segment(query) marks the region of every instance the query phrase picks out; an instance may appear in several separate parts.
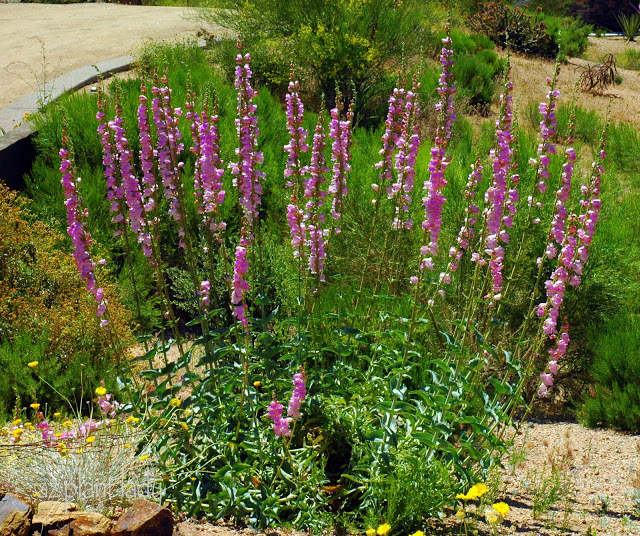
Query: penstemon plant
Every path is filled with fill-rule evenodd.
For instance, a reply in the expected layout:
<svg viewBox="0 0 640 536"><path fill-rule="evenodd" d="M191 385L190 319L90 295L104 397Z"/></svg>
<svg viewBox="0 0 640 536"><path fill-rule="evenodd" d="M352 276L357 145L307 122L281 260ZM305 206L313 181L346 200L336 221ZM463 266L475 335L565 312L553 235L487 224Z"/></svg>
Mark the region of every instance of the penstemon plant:
<svg viewBox="0 0 640 536"><path fill-rule="evenodd" d="M564 294L580 284L599 215L605 133L591 175L577 199L571 190L576 160L571 126L563 155L556 155L557 68L548 81L547 99L542 105L537 157L524 166L508 60L491 150L474 158L464 189L460 213L451 218L450 155L456 120L453 45L448 29L441 49L435 138L421 169L421 109L418 80L402 81L390 97L379 161L375 164L369 222L354 230L350 181L354 143L353 104L346 106L339 93L333 110L313 122L306 118L300 83L292 75L284 101L287 135L283 172L277 177L267 176L258 125L258 94L252 86L251 56L238 53L236 72L235 158L224 164L223 112L206 101L203 107L190 87L184 113L174 106L166 74L153 85L150 111L144 86L138 110L139 156L134 159L118 103L112 121L106 121L105 100L100 98L98 116L107 191L117 235L140 245L154 271L163 322L160 338L139 360L149 366L139 374L147 384L136 390L129 377L121 380L132 391L126 410L140 415L148 425L147 445L167 477L166 500L194 515L245 518L260 528L287 520L319 530L329 505L383 520L385 512L402 517L399 524L412 531L424 516L435 515L455 492L486 475L505 446L504 433L536 395L546 396L570 341L568 324L562 321ZM277 224L298 291L296 306L290 312L273 305L263 287L268 278L266 229ZM182 326L174 311L161 242L169 229L175 230L196 314ZM355 298L339 291L338 254L355 231L365 240L357 275L352 276ZM410 473L418 495L436 481L442 493L399 504L389 490ZM84 278L93 277L86 235L76 231L81 214L75 208L69 219ZM282 214L266 216L265 191L280 182L287 188ZM190 129L193 174L185 172L181 125ZM69 153L63 150L63 177L71 209L78 185L69 179ZM276 395L290 388L291 371L297 371L286 417ZM100 308L102 301L93 278L88 285ZM192 340L185 340L180 328L191 328ZM180 357L167 357L177 342ZM556 177L553 163L561 159L561 173ZM422 196L416 194L415 180L422 180ZM551 357L543 369L539 355Z"/></svg>

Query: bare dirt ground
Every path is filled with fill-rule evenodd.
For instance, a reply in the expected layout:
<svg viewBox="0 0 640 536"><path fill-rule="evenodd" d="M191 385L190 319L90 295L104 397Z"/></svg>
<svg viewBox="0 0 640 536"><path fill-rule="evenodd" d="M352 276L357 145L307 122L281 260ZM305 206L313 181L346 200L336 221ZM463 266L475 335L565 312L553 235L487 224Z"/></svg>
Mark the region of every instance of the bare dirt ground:
<svg viewBox="0 0 640 536"><path fill-rule="evenodd" d="M612 100L611 117L613 121L628 122L640 127L640 72L618 68L618 73L622 78L622 83L606 90L603 95L594 95L590 93L578 93L578 105L588 110L595 110L604 116L610 100ZM545 80L547 76L552 76L554 69L554 62L514 55L512 59L512 76L514 88L514 99L522 111L526 110L529 103L538 103L545 98L547 91ZM561 92L559 104L567 103L571 99L575 83L581 72L581 67L601 62L603 56L608 53L618 55L626 50L640 50L640 42L626 43L621 37L599 38L592 37L585 55L587 59L570 58L567 64L561 66L558 87Z"/></svg>
<svg viewBox="0 0 640 536"><path fill-rule="evenodd" d="M174 41L194 37L203 24L193 18L197 10L185 8L133 6L103 3L59 4L4 3L0 1L0 108L22 96L36 91L39 85L58 76L93 63L135 53L146 43L152 41Z"/></svg>

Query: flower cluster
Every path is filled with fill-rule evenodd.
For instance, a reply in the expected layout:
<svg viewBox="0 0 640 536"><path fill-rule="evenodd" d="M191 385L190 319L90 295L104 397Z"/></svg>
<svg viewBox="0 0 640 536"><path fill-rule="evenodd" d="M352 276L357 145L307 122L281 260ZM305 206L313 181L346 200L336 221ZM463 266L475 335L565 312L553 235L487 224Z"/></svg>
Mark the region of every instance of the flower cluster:
<svg viewBox="0 0 640 536"><path fill-rule="evenodd" d="M342 207L348 191L346 177L351 168L350 162L351 158L353 107L353 102L348 108L345 120L340 117L345 106L339 93L336 98L336 106L330 111L331 119L329 131L329 136L332 141L332 179L328 189L329 194L332 196L332 202L331 215L336 222L340 219ZM338 235L341 231L337 225L334 229Z"/></svg>
<svg viewBox="0 0 640 536"><path fill-rule="evenodd" d="M492 163L492 182L485 194L485 202L486 206L484 213L486 224L485 253L489 259L489 268L493 282L492 293L484 297L491 301L501 299L503 277L502 273L504 256L504 249L502 244L509 244L509 238L507 228L512 226L512 218L515 212L516 204L512 202L507 206L507 201L510 195L510 184L513 152L512 145L513 137L511 132L512 120L512 82L508 79L509 67L507 66L505 77L505 88L500 97L501 103L501 112L500 117L496 123L497 147L489 152Z"/></svg>
<svg viewBox="0 0 640 536"><path fill-rule="evenodd" d="M236 247L234 268L232 286L231 302L234 307L232 313L241 325L247 328L248 324L248 316L247 318L248 307L245 298L247 293L250 289L250 285L246 279L246 275L248 271L247 248L249 243L246 239L242 238L240 244Z"/></svg>
<svg viewBox="0 0 640 536"><path fill-rule="evenodd" d="M428 236L428 243L421 246L421 255L420 270L427 268L433 270L434 266L433 259L438 249L438 239L442 223L442 211L446 199L442 193L442 189L446 186L445 171L451 161L445 155L451 135L451 128L456 116L453 102L453 98L456 92L452 74L453 58L452 41L447 27L447 36L442 40L443 46L440 58L442 68L438 90L441 99L436 106L436 110L441 113L441 120L436 133L435 145L431 150L431 158L428 169L430 178L424 182L423 190L427 193L423 198L423 204L425 211L425 218L422 224L422 229ZM427 242L426 236L423 242Z"/></svg>
<svg viewBox="0 0 640 536"><path fill-rule="evenodd" d="M301 418L300 407L306 396L306 376L301 366L300 371L293 376L293 380L294 388L289 403L287 413L288 417L283 417L284 407L276 398L275 393L273 393L273 399L268 408L268 416L273 422L273 427L276 437L291 435L290 423L295 419Z"/></svg>
<svg viewBox="0 0 640 536"><path fill-rule="evenodd" d="M252 73L250 66L251 58L249 54L244 55L238 54L236 59L235 86L238 91L237 104L238 115L235 122L239 144L235 151L238 161L230 164L231 172L234 176L233 183L239 190L239 202L243 211L243 224L251 231L254 220L258 219L258 208L261 204L262 186L261 182L265 174L259 170L258 166L263 163L263 153L256 150L259 136L258 119L256 114L257 106L252 102L257 93L250 84Z"/></svg>
<svg viewBox="0 0 640 536"><path fill-rule="evenodd" d="M62 175L61 181L64 191L65 204L67 212L67 232L73 243L73 256L81 277L85 281L86 289L92 294L97 305L97 315L101 320L100 325L106 328L109 324L107 319L103 317L107 309L107 301L104 296L104 290L97 285L96 272L96 263L90 258L89 247L92 243L92 239L89 233L85 228L83 222L88 216L88 209L81 210L81 200L78 193L78 185L81 179L76 176L71 154L68 145L68 135L65 129L62 139L62 147L59 152L61 159L60 171Z"/></svg>
<svg viewBox="0 0 640 536"><path fill-rule="evenodd" d="M474 500L479 498L483 495L489 491L485 483L477 483L470 488L466 494L457 494L456 499L467 501L465 500Z"/></svg>

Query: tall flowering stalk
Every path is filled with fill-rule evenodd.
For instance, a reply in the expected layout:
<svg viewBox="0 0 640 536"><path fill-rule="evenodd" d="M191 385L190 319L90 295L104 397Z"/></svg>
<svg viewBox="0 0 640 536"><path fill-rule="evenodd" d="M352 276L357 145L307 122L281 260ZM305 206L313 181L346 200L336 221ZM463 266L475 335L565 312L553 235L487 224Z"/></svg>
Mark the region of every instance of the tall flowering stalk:
<svg viewBox="0 0 640 536"><path fill-rule="evenodd" d="M382 158L374 167L380 171L379 178L379 183L372 184L372 188L378 193L377 199L372 200L378 207L383 191L391 198L393 195L393 183L394 179L393 172L394 167L393 158L401 143L403 120L405 113L404 103L406 95L406 89L403 87L399 88L394 88L393 92L388 102L388 114L385 123L385 131L382 137L383 146L379 153Z"/></svg>
<svg viewBox="0 0 640 536"><path fill-rule="evenodd" d="M294 388L289 403L287 413L288 417L283 417L284 407L277 399L275 393L273 393L273 400L270 404L267 410L267 415L273 422L273 427L276 437L285 436L290 436L292 433L290 426L291 422L301 418L300 408L307 394L305 385L306 379L305 372L301 366L299 372L293 375L293 380Z"/></svg>
<svg viewBox="0 0 640 536"><path fill-rule="evenodd" d="M555 146L552 142L552 138L557 132L557 117L556 113L557 101L560 95L560 91L556 87L559 74L560 64L556 62L554 73L552 77L547 77L546 82L549 88L546 102L541 102L539 106L539 111L542 117L540 124L540 128L541 140L537 149L538 158L530 160L530 163L537 165L536 173L537 175L537 181L535 189L541 194L545 193L547 189L549 180L549 173L550 155L555 154ZM529 199L530 206L542 207L541 201L537 200L535 190ZM539 218L535 218L533 223L539 223Z"/></svg>
<svg viewBox="0 0 640 536"><path fill-rule="evenodd" d="M413 220L407 217L412 201L412 196L414 188L415 168L420 141L419 130L416 119L420 112L419 103L417 99L417 93L421 84L414 78L412 89L406 93L400 132L400 136L397 141L398 152L396 156L395 166L397 173L397 180L390 188L389 196L394 202L394 218L392 228L397 229L405 228L412 229Z"/></svg>
<svg viewBox="0 0 640 536"><path fill-rule="evenodd" d="M81 277L85 282L86 290L92 294L97 305L96 317L101 318L100 327L107 327L110 323L104 316L107 310L107 301L104 296L104 290L97 285L96 270L97 266L90 256L89 248L92 243L92 239L84 224L88 216L88 209L82 209L82 202L78 192L78 185L81 179L77 176L70 149L68 133L63 127L62 146L59 152L61 160L60 171L62 175L61 180L64 192L65 204L67 215L67 233L72 240L73 248L73 256Z"/></svg>
<svg viewBox="0 0 640 536"><path fill-rule="evenodd" d="M501 113L496 125L497 146L489 152L492 163L492 182L485 194L485 203L486 207L484 211L486 236L484 253L488 256L488 264L492 279L492 292L484 297L492 302L501 299L503 287L503 271L504 249L502 244L509 244L509 235L504 223L511 225L511 214L506 214L511 174L512 156L512 142L513 138L511 130L513 117L512 112L512 83L509 79L509 65L505 73L505 86L500 98L501 102Z"/></svg>
<svg viewBox="0 0 640 536"><path fill-rule="evenodd" d="M311 273L318 276L320 282L325 280L323 272L324 267L326 236L330 230L325 229L325 213L322 212L327 194L321 187L326 180L325 175L329 170L326 165L324 152L326 145L326 138L322 118L319 117L314 134L312 147L311 162L307 169L308 177L303 181L304 187L304 197L306 201L303 217L303 232L306 232L306 244L309 250L308 268Z"/></svg>
<svg viewBox="0 0 640 536"><path fill-rule="evenodd" d="M251 58L249 54L238 54L237 59L235 86L238 92L237 101L237 117L235 121L239 145L235 151L238 161L228 164L234 177L233 183L239 190L239 201L242 211L242 226L240 242L236 248L231 301L234 307L233 314L248 334L248 307L246 301L246 295L250 288L246 275L248 271L248 250L254 237L254 228L258 218L258 208L261 203L262 186L261 182L264 177L258 166L263 163L263 155L257 148L259 132L256 113L257 108L252 99L258 94L250 85L252 74L250 67Z"/></svg>
<svg viewBox="0 0 640 536"><path fill-rule="evenodd" d="M431 148L431 158L428 169L430 177L424 183L423 189L426 194L423 198L423 204L425 211L425 218L422 223L423 235L423 244L420 252L422 259L419 265L421 271L427 269L434 270L434 263L433 258L438 250L438 239L442 223L442 212L446 199L442 192L447 183L445 176L445 171L451 160L445 156L451 134L451 128L456 116L453 100L456 91L451 70L453 65L453 57L452 42L448 27L446 28L447 36L442 40L443 46L440 58L442 68L438 90L440 99L435 108L441 115L440 123L436 132L435 146Z"/></svg>
<svg viewBox="0 0 640 536"><path fill-rule="evenodd" d="M250 84L252 73L250 66L251 58L249 54L244 55L238 54L236 59L235 86L238 91L237 104L238 116L235 121L239 145L234 152L239 160L230 164L231 172L234 176L233 183L239 190L239 202L243 211L243 223L249 230L253 231L253 223L258 219L258 209L261 203L262 187L261 181L264 177L258 166L263 163L263 153L257 150L259 131L256 112L257 106L252 102L257 93Z"/></svg>
<svg viewBox="0 0 640 536"><path fill-rule="evenodd" d="M118 165L117 157L113 143L113 137L106 120L106 103L101 89L99 89L97 104L98 110L96 116L98 123L98 132L103 153L102 161L104 169L104 174L106 181L107 196L110 206L110 211L112 215L112 222L117 225L114 236L121 235L126 224L123 203L123 190Z"/></svg>
<svg viewBox="0 0 640 536"><path fill-rule="evenodd" d="M353 107L353 101L347 110L345 119L341 119L341 114L345 107L339 92L336 97L336 106L330 111L331 119L329 130L329 136L332 141L331 155L332 159L332 177L328 192L332 199L331 214L334 221L334 230L338 235L342 230L337 224L340 218L343 205L348 192L347 175L351 168L350 162L351 158Z"/></svg>
<svg viewBox="0 0 640 536"><path fill-rule="evenodd" d="M309 148L307 142L308 132L302 127L304 116L304 107L299 95L299 82L291 80L289 84L286 100L287 129L291 140L284 148L288 155L284 173L287 187L292 189L289 205L287 207L287 215L294 258L301 258L303 254L302 249L306 240L306 226L303 222L304 212L300 203L301 198L303 178L307 172L307 168L301 162L301 153L307 152Z"/></svg>

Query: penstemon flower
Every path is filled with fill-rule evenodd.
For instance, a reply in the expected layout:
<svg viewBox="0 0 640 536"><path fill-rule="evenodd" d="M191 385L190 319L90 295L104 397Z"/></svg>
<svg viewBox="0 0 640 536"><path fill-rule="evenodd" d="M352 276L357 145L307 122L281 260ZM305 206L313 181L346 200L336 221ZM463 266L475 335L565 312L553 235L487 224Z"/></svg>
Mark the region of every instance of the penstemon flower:
<svg viewBox="0 0 640 536"><path fill-rule="evenodd" d="M234 176L233 183L239 190L239 202L243 211L243 224L251 231L254 222L258 217L258 208L261 204L262 186L261 182L265 175L257 167L263 163L263 153L257 150L257 143L259 132L256 112L257 108L253 101L257 93L250 84L252 73L250 66L251 58L249 54L244 55L238 54L237 59L235 86L238 91L237 104L238 116L235 121L239 144L235 151L238 161L229 164L231 171Z"/></svg>
<svg viewBox="0 0 640 536"><path fill-rule="evenodd" d="M556 102L560 95L560 91L556 88L560 67L559 62L556 62L554 73L552 78L547 77L546 81L549 88L546 102L541 102L539 106L539 111L542 117L540 124L541 141L537 149L538 159L531 159L529 163L537 165L537 181L536 188L540 194L544 194L547 190L549 178L549 173L550 155L555 154L555 145L550 141L557 131ZM530 206L542 207L541 201L537 201L534 193L529 199ZM535 218L533 223L539 223L539 219Z"/></svg>
<svg viewBox="0 0 640 536"><path fill-rule="evenodd" d="M231 302L234 307L232 313L241 325L247 328L248 324L248 319L247 315L248 309L246 302L246 293L250 290L250 286L246 279L246 275L248 271L247 249L249 245L249 241L245 237L246 230L243 228L242 232L243 234L239 244L236 248L232 287Z"/></svg>
<svg viewBox="0 0 640 536"><path fill-rule="evenodd" d="M117 160L113 144L112 136L105 120L106 116L105 110L106 104L100 89L98 96L97 106L98 110L96 117L99 123L98 132L103 153L102 161L104 168L104 175L106 180L107 194L107 199L110 204L110 211L112 214L112 222L119 225L114 232L114 236L119 236L122 232L125 222L125 218L123 206L123 189L120 183L120 177Z"/></svg>
<svg viewBox="0 0 640 536"><path fill-rule="evenodd" d="M403 125L403 119L405 110L404 101L407 91L403 88L394 88L393 92L389 100L389 105L387 118L385 122L385 131L382 137L383 146L379 153L382 159L375 164L375 168L380 170L379 179L379 184L372 184L373 189L379 193L383 191L391 198L393 195L393 159L395 153L400 145L401 134ZM375 198L374 203L379 202Z"/></svg>
<svg viewBox="0 0 640 536"><path fill-rule="evenodd" d="M548 351L551 358L547 366L548 372L544 372L540 374L541 383L538 390L538 394L541 398L547 396L548 392L548 388L552 386L555 377L558 371L558 362L565 356L570 340L568 332L569 328L569 324L563 324L561 330L560 336L558 338L554 347Z"/></svg>
<svg viewBox="0 0 640 536"><path fill-rule="evenodd" d="M504 249L502 244L509 244L509 235L503 224L506 211L513 150L511 146L513 138L511 133L512 119L512 83L509 79L509 64L506 65L504 90L500 97L501 103L501 112L500 117L496 123L497 147L489 152L492 160L492 182L485 194L485 201L486 207L483 213L486 221L486 227L485 252L489 259L489 268L493 282L492 293L484 297L492 302L501 298L503 278L502 274L504 255ZM510 223L510 219L506 221Z"/></svg>
<svg viewBox="0 0 640 536"><path fill-rule="evenodd" d="M283 417L284 406L277 401L274 394L274 398L268 408L268 415L273 422L273 427L276 437L285 436L289 436L292 434L289 426L292 419Z"/></svg>
<svg viewBox="0 0 640 536"><path fill-rule="evenodd" d="M441 113L441 119L436 134L435 145L431 150L431 159L429 165L429 179L424 182L423 190L427 193L423 198L423 205L425 209L425 218L421 225L425 235L420 253L422 258L419 267L422 272L425 268L434 269L433 258L436 254L438 249L438 239L442 223L442 211L446 199L442 193L442 189L446 186L445 171L451 161L445 155L451 135L451 128L456 117L453 100L456 91L451 70L453 63L452 41L449 35L449 28L446 27L447 35L442 41L443 46L440 58L442 68L438 90L441 99L436 106L436 110Z"/></svg>
<svg viewBox="0 0 640 536"><path fill-rule="evenodd" d="M122 118L122 108L119 101L116 105L116 115L113 121L109 122L109 127L114 133L114 137L120 163L120 172L122 180L122 186L128 210L128 218L132 229L136 235L146 257L151 258L152 254L151 235L148 231L147 221L143 203L142 194L139 181L135 175L133 157L126 134Z"/></svg>
<svg viewBox="0 0 640 536"><path fill-rule="evenodd" d="M300 372L294 374L293 379L294 387L292 395L290 399L287 414L295 419L301 418L300 409L301 405L306 395L306 389L305 382L306 378L304 370L300 366Z"/></svg>
<svg viewBox="0 0 640 536"><path fill-rule="evenodd" d="M331 118L329 136L332 141L332 178L328 191L332 198L331 214L336 223L340 219L342 209L348 190L346 179L351 167L350 163L351 157L353 109L353 101L349 106L344 121L340 117L345 105L341 99L339 92L336 98L336 105L330 112ZM335 224L334 230L338 235L341 231L340 227Z"/></svg>
<svg viewBox="0 0 640 536"><path fill-rule="evenodd" d="M60 171L62 175L61 181L64 191L65 204L67 212L67 232L72 241L73 247L73 256L81 277L85 282L86 290L92 294L97 305L97 317L101 318L100 327L106 327L110 324L106 318L102 318L107 308L107 301L104 296L104 290L97 285L96 272L96 264L91 258L88 247L93 243L89 232L85 229L84 222L88 216L88 209L81 210L81 200L78 194L78 186L80 179L76 174L69 146L68 132L63 128L62 147L59 152L61 159Z"/></svg>

